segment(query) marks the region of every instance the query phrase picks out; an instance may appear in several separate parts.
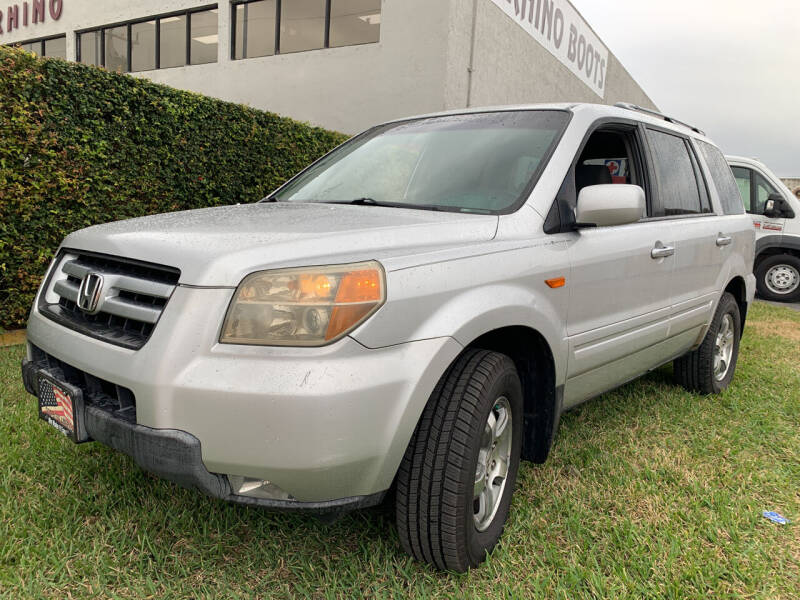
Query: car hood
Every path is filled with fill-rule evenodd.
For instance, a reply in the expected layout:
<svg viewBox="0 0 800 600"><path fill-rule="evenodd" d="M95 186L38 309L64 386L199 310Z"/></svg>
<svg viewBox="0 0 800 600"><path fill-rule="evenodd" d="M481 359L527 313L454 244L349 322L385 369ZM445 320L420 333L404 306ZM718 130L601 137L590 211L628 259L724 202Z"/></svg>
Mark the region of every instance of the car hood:
<svg viewBox="0 0 800 600"><path fill-rule="evenodd" d="M143 217L90 227L69 235L63 243L63 247L124 257L180 268L180 283L185 285L223 287L238 285L244 276L258 270L296 266L308 266L377 259L386 262L401 258L408 264L408 257L415 254L423 255L440 249L471 245L492 239L496 233L498 217L494 216L380 207L303 203L260 203L201 209Z"/></svg>

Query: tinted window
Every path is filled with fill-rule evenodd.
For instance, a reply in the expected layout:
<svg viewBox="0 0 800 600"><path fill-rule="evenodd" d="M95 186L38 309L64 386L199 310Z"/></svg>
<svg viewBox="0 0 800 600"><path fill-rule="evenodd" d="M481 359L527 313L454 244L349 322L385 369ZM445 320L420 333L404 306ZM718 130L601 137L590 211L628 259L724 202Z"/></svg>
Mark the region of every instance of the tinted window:
<svg viewBox="0 0 800 600"><path fill-rule="evenodd" d="M286 53L323 48L325 39L326 7L326 0L293 0L289 2L281 2L280 52Z"/></svg>
<svg viewBox="0 0 800 600"><path fill-rule="evenodd" d="M164 68L182 66L186 64L186 15L168 17L160 19L160 67Z"/></svg>
<svg viewBox="0 0 800 600"><path fill-rule="evenodd" d="M44 56L66 59L66 37L60 37L44 41Z"/></svg>
<svg viewBox="0 0 800 600"><path fill-rule="evenodd" d="M698 214L703 212L700 194L700 190L687 143L683 138L658 131L650 130L648 134L654 161L658 187L656 197L656 204L653 208L653 216L657 217L690 214Z"/></svg>
<svg viewBox="0 0 800 600"><path fill-rule="evenodd" d="M721 151L713 145L703 142L697 142L700 150L711 174L711 177L717 191L723 210L725 214L742 214L744 210L740 192L730 167Z"/></svg>
<svg viewBox="0 0 800 600"><path fill-rule="evenodd" d="M105 29L105 66L107 70L115 72L126 72L128 69L127 52L128 48L127 41L127 26Z"/></svg>
<svg viewBox="0 0 800 600"><path fill-rule="evenodd" d="M330 46L334 47L378 42L380 35L381 0L332 0L331 9L330 38Z"/></svg>
<svg viewBox="0 0 800 600"><path fill-rule="evenodd" d="M80 56L80 63L98 66L101 64L101 31L94 31L80 34L78 39Z"/></svg>
<svg viewBox="0 0 800 600"><path fill-rule="evenodd" d="M748 213L752 212L751 176L752 172L748 169L741 167L732 167L732 171L743 202L745 209Z"/></svg>
<svg viewBox="0 0 800 600"><path fill-rule="evenodd" d="M235 6L235 44L234 59L259 57L273 55L275 51L275 39L277 16L277 0L259 0L259 1Z"/></svg>
<svg viewBox="0 0 800 600"><path fill-rule="evenodd" d="M156 23L154 20L141 23L136 23L131 26L131 63L132 71L138 71L151 70L156 68L156 46L155 41Z"/></svg>
<svg viewBox="0 0 800 600"><path fill-rule="evenodd" d="M218 52L218 28L217 9L207 11L197 12L190 14L191 35L190 64L196 65L217 62Z"/></svg>

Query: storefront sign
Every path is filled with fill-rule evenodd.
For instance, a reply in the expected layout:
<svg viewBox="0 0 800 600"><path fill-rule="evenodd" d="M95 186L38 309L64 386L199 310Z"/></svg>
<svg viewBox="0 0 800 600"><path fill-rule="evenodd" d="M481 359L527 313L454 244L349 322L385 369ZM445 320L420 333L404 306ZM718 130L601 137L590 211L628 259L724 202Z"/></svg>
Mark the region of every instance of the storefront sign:
<svg viewBox="0 0 800 600"><path fill-rule="evenodd" d="M609 51L594 33L586 22L567 0L491 0L537 41L566 66L601 98L605 97L606 76L608 65Z"/></svg>
<svg viewBox="0 0 800 600"><path fill-rule="evenodd" d="M60 19L63 9L63 0L30 0L8 6L5 11L0 9L0 35L6 33L10 33L16 29L24 28L33 25L44 23L47 17L55 21Z"/></svg>

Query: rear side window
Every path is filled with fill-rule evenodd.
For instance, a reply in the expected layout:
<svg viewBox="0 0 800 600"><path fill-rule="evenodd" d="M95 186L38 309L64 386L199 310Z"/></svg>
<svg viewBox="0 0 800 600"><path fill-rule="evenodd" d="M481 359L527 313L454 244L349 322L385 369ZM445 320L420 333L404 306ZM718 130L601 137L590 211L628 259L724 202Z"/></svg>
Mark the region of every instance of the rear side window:
<svg viewBox="0 0 800 600"><path fill-rule="evenodd" d="M687 142L684 138L659 131L648 130L648 135L655 165L658 186L658 190L652 216L659 217L693 214L700 214L704 212L701 197L701 189Z"/></svg>
<svg viewBox="0 0 800 600"><path fill-rule="evenodd" d="M698 145L710 172L712 180L717 190L723 210L725 214L744 214L743 196L730 168L721 151L713 145L698 140Z"/></svg>

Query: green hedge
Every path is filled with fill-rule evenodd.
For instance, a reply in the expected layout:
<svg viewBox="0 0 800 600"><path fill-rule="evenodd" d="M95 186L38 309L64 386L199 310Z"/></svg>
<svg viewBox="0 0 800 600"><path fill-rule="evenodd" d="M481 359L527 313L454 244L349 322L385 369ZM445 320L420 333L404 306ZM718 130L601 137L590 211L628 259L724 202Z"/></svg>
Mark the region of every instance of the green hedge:
<svg viewBox="0 0 800 600"><path fill-rule="evenodd" d="M23 327L36 290L55 249L67 233L85 226L148 214L258 200L302 168L346 139L343 135L256 110L62 60L40 59L20 50L0 46L0 327L9 328Z"/></svg>

